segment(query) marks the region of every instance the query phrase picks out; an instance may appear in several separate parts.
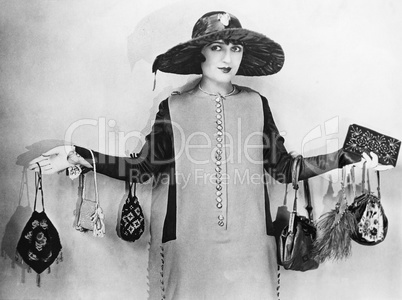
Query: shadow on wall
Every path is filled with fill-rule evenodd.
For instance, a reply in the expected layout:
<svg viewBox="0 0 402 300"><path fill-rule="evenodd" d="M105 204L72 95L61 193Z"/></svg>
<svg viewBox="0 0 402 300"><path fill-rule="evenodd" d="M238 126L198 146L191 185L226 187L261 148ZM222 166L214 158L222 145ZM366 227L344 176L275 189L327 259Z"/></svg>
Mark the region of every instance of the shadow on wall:
<svg viewBox="0 0 402 300"><path fill-rule="evenodd" d="M21 282L25 283L25 276L28 266L20 260L16 260L16 251L17 245L26 222L32 214L32 210L30 201L29 196L28 184L27 169L24 167L22 171L22 175L19 196L18 205L15 211L6 225L3 238L1 244L1 255L4 259L8 257L11 261L11 267L13 268L17 267L21 269ZM24 199L24 191L26 195L26 206L23 206Z"/></svg>

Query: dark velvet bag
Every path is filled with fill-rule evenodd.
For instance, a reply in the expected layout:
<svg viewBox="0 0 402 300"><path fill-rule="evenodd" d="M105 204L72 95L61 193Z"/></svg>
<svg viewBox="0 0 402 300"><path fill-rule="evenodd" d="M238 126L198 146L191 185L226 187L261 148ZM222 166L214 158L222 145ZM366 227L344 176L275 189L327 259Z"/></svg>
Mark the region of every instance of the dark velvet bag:
<svg viewBox="0 0 402 300"><path fill-rule="evenodd" d="M17 247L16 260L22 260L32 269L37 273L37 285L40 286L40 274L47 269L50 271L50 267L55 261L58 262L62 260L61 248L62 248L59 236L56 228L45 213L43 193L41 171L39 174L35 173L35 181L36 191L34 205L34 210L30 218L22 231ZM43 210L40 212L36 211L37 194L39 190L41 191L42 205Z"/></svg>
<svg viewBox="0 0 402 300"><path fill-rule="evenodd" d="M316 228L312 219L311 211L308 211L308 218L298 215L297 209L298 178L300 170L300 164L301 156L295 158L292 168L293 187L295 192L293 210L290 215L289 221L289 225L284 228L280 237L279 238L279 264L288 270L303 271L318 269L319 263L312 258L313 243L316 237ZM307 207L311 207L311 202L310 195L305 193L306 200L308 203Z"/></svg>

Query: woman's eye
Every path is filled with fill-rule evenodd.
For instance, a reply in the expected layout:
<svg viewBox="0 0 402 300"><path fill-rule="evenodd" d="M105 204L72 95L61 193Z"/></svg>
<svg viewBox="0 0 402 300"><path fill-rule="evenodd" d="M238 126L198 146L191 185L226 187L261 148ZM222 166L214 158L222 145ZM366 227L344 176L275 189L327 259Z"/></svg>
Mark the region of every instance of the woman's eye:
<svg viewBox="0 0 402 300"><path fill-rule="evenodd" d="M241 52L242 51L242 47L238 46L234 46L233 48L232 46L232 51L235 52Z"/></svg>
<svg viewBox="0 0 402 300"><path fill-rule="evenodd" d="M217 51L221 50L221 46L217 45L212 45L211 48L212 51Z"/></svg>

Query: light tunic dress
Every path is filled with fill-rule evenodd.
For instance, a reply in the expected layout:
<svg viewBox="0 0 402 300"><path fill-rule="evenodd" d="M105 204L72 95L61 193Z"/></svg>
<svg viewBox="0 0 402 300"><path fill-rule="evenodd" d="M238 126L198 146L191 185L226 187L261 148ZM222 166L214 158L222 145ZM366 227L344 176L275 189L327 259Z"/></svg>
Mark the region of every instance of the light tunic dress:
<svg viewBox="0 0 402 300"><path fill-rule="evenodd" d="M275 296L276 260L275 239L267 235L265 209L263 154L263 137L264 118L261 97L256 93L242 88L240 93L227 97L219 102L216 96L211 96L195 91L169 97L169 106L173 131L176 167L177 217L176 239L165 243L162 250L164 254L163 280L166 299L269 299ZM217 167L221 168L221 183L217 185ZM216 160L216 152L221 149L221 160ZM219 124L224 129L218 130ZM217 140L220 136L223 141Z"/></svg>
<svg viewBox="0 0 402 300"><path fill-rule="evenodd" d="M151 242L149 258L149 299L232 299L275 299L277 266L276 257L276 248L266 187L264 180L265 171L278 181L290 182L292 158L283 146L284 140L279 134L266 99L255 91L242 87L237 87L238 93L217 100L217 96L204 94L197 89L173 95L162 102L151 133L147 136L145 145L137 158L114 157L94 152L98 172L117 179L143 182L153 177L155 184L152 195L151 216ZM337 168L340 152L303 159L301 166L300 180ZM86 149L76 146L76 152L92 163L90 152Z"/></svg>

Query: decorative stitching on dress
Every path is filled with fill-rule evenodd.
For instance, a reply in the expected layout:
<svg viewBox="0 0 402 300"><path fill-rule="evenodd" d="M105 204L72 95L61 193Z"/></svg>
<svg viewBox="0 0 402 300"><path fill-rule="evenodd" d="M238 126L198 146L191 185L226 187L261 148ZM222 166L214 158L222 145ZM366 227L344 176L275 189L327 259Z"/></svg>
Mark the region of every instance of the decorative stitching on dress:
<svg viewBox="0 0 402 300"><path fill-rule="evenodd" d="M161 269L160 273L161 277L160 281L161 285L161 300L167 299L166 298L165 293L164 276L164 264L165 260L164 251L164 247L162 246L160 246L161 252L160 251L161 259Z"/></svg>

